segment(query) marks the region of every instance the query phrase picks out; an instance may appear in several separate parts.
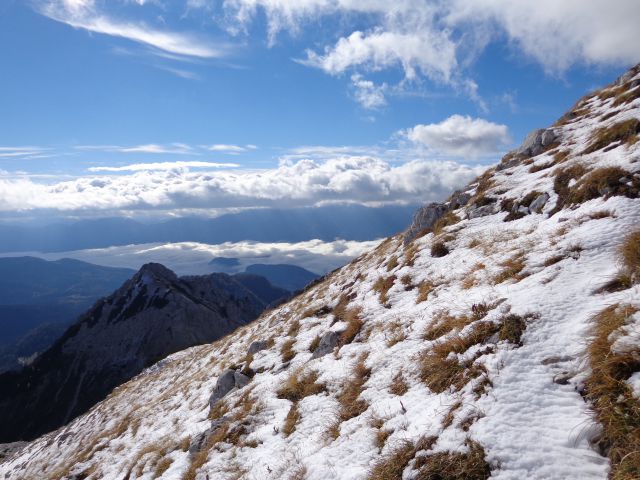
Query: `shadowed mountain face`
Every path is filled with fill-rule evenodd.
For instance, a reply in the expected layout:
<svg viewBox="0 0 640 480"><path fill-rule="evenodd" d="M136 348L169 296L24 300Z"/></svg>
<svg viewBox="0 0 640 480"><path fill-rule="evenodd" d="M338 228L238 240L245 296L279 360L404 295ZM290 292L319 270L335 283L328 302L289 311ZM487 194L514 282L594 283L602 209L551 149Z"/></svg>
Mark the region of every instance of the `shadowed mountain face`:
<svg viewBox="0 0 640 480"><path fill-rule="evenodd" d="M320 277L320 276L310 271L296 265L280 264L271 265L267 264L253 264L246 267L246 272L249 273L262 276L268 279L272 284L293 292L302 289L310 283Z"/></svg>
<svg viewBox="0 0 640 480"><path fill-rule="evenodd" d="M87 309L99 298L112 292L136 272L131 269L103 267L76 260L66 259L55 261L47 261L32 257L16 257L12 258L0 258L0 346L16 341L30 330L44 323L70 322Z"/></svg>
<svg viewBox="0 0 640 480"><path fill-rule="evenodd" d="M64 333L62 337L29 366L19 372L11 372L0 375L0 442L32 438L58 427L84 412L107 395L111 390L169 354L192 346L212 341L255 319L282 291L273 287L259 291L257 295L239 281L225 274L178 278L173 272L158 264L147 264L112 295L99 301Z"/></svg>

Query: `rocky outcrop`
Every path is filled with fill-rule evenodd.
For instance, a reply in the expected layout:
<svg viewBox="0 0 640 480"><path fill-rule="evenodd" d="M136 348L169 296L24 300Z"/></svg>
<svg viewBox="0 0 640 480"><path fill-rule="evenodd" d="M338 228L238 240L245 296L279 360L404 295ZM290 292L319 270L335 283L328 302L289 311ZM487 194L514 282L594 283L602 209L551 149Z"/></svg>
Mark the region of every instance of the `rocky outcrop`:
<svg viewBox="0 0 640 480"><path fill-rule="evenodd" d="M339 332L329 331L322 336L320 341L317 347L314 351L312 355L311 359L319 358L332 352L339 342L340 334Z"/></svg>
<svg viewBox="0 0 640 480"><path fill-rule="evenodd" d="M404 240L406 244L412 241L420 232L432 227L449 209L448 205L441 203L430 203L418 209L414 215L412 222L405 235Z"/></svg>
<svg viewBox="0 0 640 480"><path fill-rule="evenodd" d="M250 378L237 370L227 369L221 374L216 383L215 387L209 400L210 409L222 398L232 391L242 388L250 382Z"/></svg>
<svg viewBox="0 0 640 480"><path fill-rule="evenodd" d="M546 150L560 139L557 131L553 129L537 129L528 134L523 143L516 151L518 155L526 158L538 155Z"/></svg>
<svg viewBox="0 0 640 480"><path fill-rule="evenodd" d="M267 306L265 301L231 276L219 273L205 276L178 277L170 270L159 264L147 264L111 296L100 300L73 325L64 334L50 349L44 352L29 366L20 371L0 375L0 441L27 440L64 424L104 398L113 389L171 353L196 345L213 341L256 318ZM240 378L235 381L234 386L244 380Z"/></svg>

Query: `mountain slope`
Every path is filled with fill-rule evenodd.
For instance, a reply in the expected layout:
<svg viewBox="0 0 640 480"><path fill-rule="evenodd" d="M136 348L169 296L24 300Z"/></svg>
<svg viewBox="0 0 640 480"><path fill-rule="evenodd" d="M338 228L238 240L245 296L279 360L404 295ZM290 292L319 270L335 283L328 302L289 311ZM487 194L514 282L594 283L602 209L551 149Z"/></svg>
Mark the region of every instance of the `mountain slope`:
<svg viewBox="0 0 640 480"><path fill-rule="evenodd" d="M444 204L424 206L405 235L397 235L263 317L215 343L185 350L144 371L75 422L32 443L0 465L0 472L11 478L170 479L371 479L565 479L637 478L640 469L638 429L640 290L640 216L640 141L640 67L636 67L612 86L586 97L551 129L534 132L520 148Z"/></svg>
<svg viewBox="0 0 640 480"><path fill-rule="evenodd" d="M0 439L7 441L28 439L57 427L85 411L108 394L115 387L167 355L182 349L214 340L254 319L272 301L272 294L264 301L237 281L225 274L216 274L200 277L179 277L159 264L148 264L110 296L99 301L64 333L62 337L24 370L0 375Z"/></svg>

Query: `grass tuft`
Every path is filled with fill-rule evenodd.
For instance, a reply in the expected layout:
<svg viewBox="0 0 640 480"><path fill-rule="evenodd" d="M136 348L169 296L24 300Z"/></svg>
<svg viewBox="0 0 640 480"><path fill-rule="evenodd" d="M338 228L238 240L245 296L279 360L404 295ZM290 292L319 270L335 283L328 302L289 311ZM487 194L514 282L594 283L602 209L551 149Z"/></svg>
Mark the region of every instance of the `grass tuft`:
<svg viewBox="0 0 640 480"><path fill-rule="evenodd" d="M594 319L593 336L587 350L591 372L585 383L586 397L593 405L596 420L603 426L603 432L598 444L611 461L611 470L609 478L613 480L631 480L640 478L640 402L634 397L630 387L626 380L635 372L640 371L640 348L636 347L634 351L620 353L612 351L611 335L627 323L629 317L638 310L634 307L613 305L600 312Z"/></svg>
<svg viewBox="0 0 640 480"><path fill-rule="evenodd" d="M590 143L582 153L587 154L609 147L613 142L620 142L620 144L631 143L635 143L640 132L640 119L632 118L627 120L616 123L610 126L603 127L595 131L592 135Z"/></svg>
<svg viewBox="0 0 640 480"><path fill-rule="evenodd" d="M396 275L392 275L387 277L379 277L373 285L372 289L378 293L380 302L383 306L389 307L388 300L389 302L388 293L389 291L394 284L396 279Z"/></svg>

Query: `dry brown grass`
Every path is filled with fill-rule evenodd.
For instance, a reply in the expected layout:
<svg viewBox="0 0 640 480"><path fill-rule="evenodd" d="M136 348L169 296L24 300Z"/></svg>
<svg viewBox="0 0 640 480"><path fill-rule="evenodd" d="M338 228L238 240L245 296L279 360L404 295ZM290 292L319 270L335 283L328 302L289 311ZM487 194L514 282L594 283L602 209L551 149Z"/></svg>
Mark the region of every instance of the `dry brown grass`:
<svg viewBox="0 0 640 480"><path fill-rule="evenodd" d="M597 293L608 293L620 291L628 289L640 281L640 230L631 233L626 236L618 251L619 260L622 267L616 276L595 292Z"/></svg>
<svg viewBox="0 0 640 480"><path fill-rule="evenodd" d="M405 274L407 275L402 276L400 280L402 284L404 287L405 291L409 291L414 289L415 285L413 283L412 278L409 274Z"/></svg>
<svg viewBox="0 0 640 480"><path fill-rule="evenodd" d="M320 343L322 337L319 333L312 341L309 347L309 350L312 354L317 349Z"/></svg>
<svg viewBox="0 0 640 480"><path fill-rule="evenodd" d="M164 457L156 464L155 471L155 477L157 478L162 476L170 467L174 460L169 457Z"/></svg>
<svg viewBox="0 0 640 480"><path fill-rule="evenodd" d="M416 478L427 480L484 480L490 477L491 473L491 469L489 464L486 460L486 456L483 446L472 440L468 439L465 443L468 449L467 453L451 452L443 452L417 457L415 464L415 468L420 470Z"/></svg>
<svg viewBox="0 0 640 480"><path fill-rule="evenodd" d="M392 275L387 277L379 277L373 285L372 289L378 293L380 302L384 306L389 306L388 302L389 300L388 293L394 284L396 280L396 275Z"/></svg>
<svg viewBox="0 0 640 480"><path fill-rule="evenodd" d="M598 444L611 460L611 471L609 477L613 480L631 480L640 478L640 402L634 397L630 387L626 380L635 372L640 371L640 348L636 347L635 351L620 353L612 353L610 336L627 322L630 316L637 312L637 307L613 305L600 312L594 319L593 336L587 350L589 360L592 371L586 382L586 397L593 405L596 419L604 428Z"/></svg>
<svg viewBox="0 0 640 480"><path fill-rule="evenodd" d="M436 344L424 353L420 361L420 379L435 393L441 393L451 388L457 391L464 387L469 381L479 376L485 372L484 366L477 365L472 361L461 362L457 358L450 356L451 353L458 354L463 353L473 346L484 343L499 330L499 326L491 322L478 322L464 335L458 334Z"/></svg>
<svg viewBox="0 0 640 480"><path fill-rule="evenodd" d="M361 314L362 310L361 307L355 307L346 310L343 316L342 321L346 322L347 325L345 329L341 332L339 342L339 347L352 343L361 330L364 324L363 320L361 318Z"/></svg>
<svg viewBox="0 0 640 480"><path fill-rule="evenodd" d="M280 351L281 357L283 362L287 362L291 360L295 357L295 352L293 348L295 343L295 339L291 338L284 341L282 345Z"/></svg>
<svg viewBox="0 0 640 480"><path fill-rule="evenodd" d="M525 263L524 252L519 252L518 254L500 264L503 270L493 277L492 281L494 285L496 285L512 279L518 281L525 277L521 273L524 269L526 265Z"/></svg>
<svg viewBox="0 0 640 480"><path fill-rule="evenodd" d="M295 430L297 423L300 419L301 415L299 411L297 402L292 404L289 411L287 415L283 426L282 431L285 437L290 436Z"/></svg>
<svg viewBox="0 0 640 480"><path fill-rule="evenodd" d="M581 164L577 164L569 167L557 170L554 179L554 190L558 197L556 204L551 213L552 215L558 212L567 203L571 190L570 184L572 180L578 180L587 173L588 170Z"/></svg>
<svg viewBox="0 0 640 480"><path fill-rule="evenodd" d="M623 267L630 276L639 279L640 277L640 230L637 230L626 236L620 248L619 252L623 265Z"/></svg>
<svg viewBox="0 0 640 480"><path fill-rule="evenodd" d="M592 134L589 146L582 152L585 154L591 153L610 146L613 142L620 142L620 144L631 143L635 143L640 132L640 119L632 118L627 120L616 123L610 126L603 127L597 130Z"/></svg>
<svg viewBox="0 0 640 480"><path fill-rule="evenodd" d="M292 321L286 334L288 336L296 337L299 332L300 328L300 324L299 320L295 319L297 320Z"/></svg>
<svg viewBox="0 0 640 480"><path fill-rule="evenodd" d="M377 461L368 475L367 480L401 480L404 471L410 462L418 452L431 449L437 440L436 436L422 438L415 444L406 440L401 441L392 451L385 455Z"/></svg>
<svg viewBox="0 0 640 480"><path fill-rule="evenodd" d="M386 268L388 273L394 269L398 266L398 258L396 255L392 255L387 263Z"/></svg>
<svg viewBox="0 0 640 480"><path fill-rule="evenodd" d="M278 398L286 399L293 402L297 402L308 396L319 394L326 391L326 386L323 384L317 383L318 375L315 371L304 372L301 370L297 370L290 375L277 391Z"/></svg>
<svg viewBox="0 0 640 480"><path fill-rule="evenodd" d="M420 303L426 301L431 293L436 287L436 285L429 281L425 280L420 283L418 287L418 294L417 298L416 303Z"/></svg>
<svg viewBox="0 0 640 480"><path fill-rule="evenodd" d="M339 423L343 422L360 415L368 409L368 405L366 401L359 397L364 390L364 386L370 375L371 371L365 365L366 355L362 355L358 360L354 368L351 378L346 381L341 391L337 397L340 406L338 414L338 419Z"/></svg>
<svg viewBox="0 0 640 480"><path fill-rule="evenodd" d="M434 237L440 235L446 227L459 223L462 220L452 211L448 211L450 212L445 213L442 217L435 222L431 230L434 234Z"/></svg>
<svg viewBox="0 0 640 480"><path fill-rule="evenodd" d="M449 248L442 242L434 242L431 247L430 252L432 257L434 257L438 258L443 257L449 254Z"/></svg>
<svg viewBox="0 0 640 480"><path fill-rule="evenodd" d="M389 348L396 344L405 340L407 336L403 323L399 320L395 319L397 320L392 321L386 329L385 336L386 334L386 344Z"/></svg>
<svg viewBox="0 0 640 480"><path fill-rule="evenodd" d="M499 332L499 340L508 342L517 345L522 345L521 338L527 326L527 322L537 317L530 314L523 317L515 314L510 314L501 319L501 324Z"/></svg>
<svg viewBox="0 0 640 480"><path fill-rule="evenodd" d="M581 179L570 191L566 201L567 204L580 204L599 197L624 196L634 197L637 196L637 186L621 183L620 179L624 177L632 178L631 173L618 167L603 167L592 171Z"/></svg>
<svg viewBox="0 0 640 480"><path fill-rule="evenodd" d="M603 219L605 218L614 217L614 213L610 210L600 210L589 214L589 218L593 220Z"/></svg>
<svg viewBox="0 0 640 480"><path fill-rule="evenodd" d="M402 372L398 372L393 378L391 384L390 382L389 389L390 393L395 395L400 396L404 395L409 389L409 387L406 381Z"/></svg>

